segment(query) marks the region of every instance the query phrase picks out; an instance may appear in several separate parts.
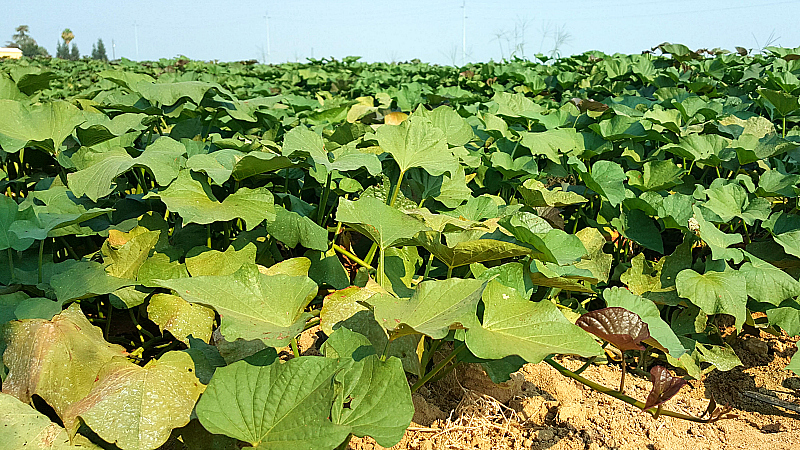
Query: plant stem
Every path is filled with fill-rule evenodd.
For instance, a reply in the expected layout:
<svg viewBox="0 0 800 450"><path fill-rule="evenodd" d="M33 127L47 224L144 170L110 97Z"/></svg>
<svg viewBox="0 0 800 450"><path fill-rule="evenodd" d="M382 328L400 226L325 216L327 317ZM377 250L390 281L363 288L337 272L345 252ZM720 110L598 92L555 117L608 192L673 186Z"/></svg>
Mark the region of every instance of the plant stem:
<svg viewBox="0 0 800 450"><path fill-rule="evenodd" d="M424 274L423 279L423 280L428 278L434 258L434 254L430 253Z"/></svg>
<svg viewBox="0 0 800 450"><path fill-rule="evenodd" d="M132 321L138 331L141 342L145 343L144 336L145 335L152 339L154 337L153 334L141 327L136 319L132 309L128 309L131 321Z"/></svg>
<svg viewBox="0 0 800 450"><path fill-rule="evenodd" d="M40 285L43 281L43 256L44 244L44 240L43 238L40 242L38 258L38 282Z"/></svg>
<svg viewBox="0 0 800 450"><path fill-rule="evenodd" d="M15 271L13 257L13 252L12 248L9 247L7 250L8 256L8 261L11 277L10 284L14 284L13 283L15 279Z"/></svg>
<svg viewBox="0 0 800 450"><path fill-rule="evenodd" d="M401 170L395 187L389 203L387 204L392 208L398 196L400 191L400 187L404 176L404 172L405 171Z"/></svg>
<svg viewBox="0 0 800 450"><path fill-rule="evenodd" d="M343 247L337 244L333 244L332 246L335 251L344 255L349 259L366 268L371 271L376 270L372 266L363 260L359 258L354 254Z"/></svg>
<svg viewBox="0 0 800 450"><path fill-rule="evenodd" d="M448 357L443 360L435 366L431 371L427 373L416 382L411 388L411 392L414 393L415 392L435 375L440 371L466 348L466 343L462 343L452 351Z"/></svg>
<svg viewBox="0 0 800 450"><path fill-rule="evenodd" d="M449 266L448 267L447 276L446 278L448 279L452 277L452 275L453 267Z"/></svg>
<svg viewBox="0 0 800 450"><path fill-rule="evenodd" d="M305 331L314 327L320 324L320 319L318 318L316 318L312 320L305 325L303 331Z"/></svg>
<svg viewBox="0 0 800 450"><path fill-rule="evenodd" d="M300 352L298 346L297 339L296 337L292 338L292 339L290 344L295 358L299 358L300 356Z"/></svg>
<svg viewBox="0 0 800 450"><path fill-rule="evenodd" d="M67 241L65 237L62 236L58 238L61 240L71 257L76 260L80 260L80 258L74 250Z"/></svg>
<svg viewBox="0 0 800 450"><path fill-rule="evenodd" d="M212 239L211 224L207 224L206 228L207 234L207 246L208 248L212 248Z"/></svg>
<svg viewBox="0 0 800 450"><path fill-rule="evenodd" d="M624 385L626 373L626 363L624 353L624 351L622 351L621 366L622 364L622 373L620 383L619 392L623 394L624 394Z"/></svg>
<svg viewBox="0 0 800 450"><path fill-rule="evenodd" d="M375 252L376 252L378 248L378 244L377 243L373 243L364 260L367 264L371 264L374 258Z"/></svg>
<svg viewBox="0 0 800 450"><path fill-rule="evenodd" d="M786 116L783 116L782 119L782 137L785 138L786 134Z"/></svg>
<svg viewBox="0 0 800 450"><path fill-rule="evenodd" d="M543 360L556 369L560 373L565 376L573 379L593 389L598 392L611 396L640 409L655 415L654 408L644 409L644 403L615 390L589 380L565 368L553 360L551 356L549 356ZM699 423L708 423L709 420L695 417L667 410L663 410L658 414Z"/></svg>
<svg viewBox="0 0 800 450"><path fill-rule="evenodd" d="M107 341L110 333L111 321L111 320L113 308L110 301L109 301L105 327L105 338Z"/></svg>
<svg viewBox="0 0 800 450"><path fill-rule="evenodd" d="M332 174L330 171L327 176L326 183L325 187L324 187L320 203L318 207L317 222L320 226L324 227L323 221L325 217L325 210L329 197Z"/></svg>

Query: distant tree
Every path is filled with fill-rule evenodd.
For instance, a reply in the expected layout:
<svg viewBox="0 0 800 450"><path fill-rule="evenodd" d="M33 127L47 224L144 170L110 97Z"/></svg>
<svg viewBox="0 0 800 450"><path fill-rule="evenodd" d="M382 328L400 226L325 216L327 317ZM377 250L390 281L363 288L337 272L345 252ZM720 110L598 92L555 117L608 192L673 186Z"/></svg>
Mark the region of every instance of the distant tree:
<svg viewBox="0 0 800 450"><path fill-rule="evenodd" d="M49 57L50 55L44 47L39 46L35 40L29 35L29 27L26 25L20 25L15 29L16 33L12 37L12 41L9 41L7 45L11 47L18 48L23 51L23 56L28 57L35 57L40 56Z"/></svg>
<svg viewBox="0 0 800 450"><path fill-rule="evenodd" d="M68 60L70 57L69 51L69 47L62 41L57 43L56 52L56 57L60 59L63 59Z"/></svg>
<svg viewBox="0 0 800 450"><path fill-rule="evenodd" d="M57 58L68 60L77 60L81 58L77 46L73 43L70 50L70 42L74 40L75 37L73 32L68 27L62 31L61 37L62 41L57 46L57 50L56 54Z"/></svg>
<svg viewBox="0 0 800 450"><path fill-rule="evenodd" d="M97 60L107 61L108 60L105 47L102 39L98 39L97 43L93 44L92 51L91 55L92 59Z"/></svg>
<svg viewBox="0 0 800 450"><path fill-rule="evenodd" d="M80 59L80 54L77 45L73 43L71 47L70 56L69 60L76 61Z"/></svg>

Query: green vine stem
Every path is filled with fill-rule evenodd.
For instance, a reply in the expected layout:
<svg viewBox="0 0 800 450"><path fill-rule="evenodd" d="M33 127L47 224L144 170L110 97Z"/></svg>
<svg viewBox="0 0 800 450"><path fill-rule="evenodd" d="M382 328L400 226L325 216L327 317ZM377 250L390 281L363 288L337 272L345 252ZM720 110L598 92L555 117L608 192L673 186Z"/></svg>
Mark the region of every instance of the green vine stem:
<svg viewBox="0 0 800 450"><path fill-rule="evenodd" d="M329 197L330 193L330 189L332 178L332 174L330 171L327 176L326 183L322 194L320 203L318 207L317 220L317 224L324 228L325 211L326 207Z"/></svg>
<svg viewBox="0 0 800 450"><path fill-rule="evenodd" d="M569 370L553 360L551 355L543 360L553 367L560 373L565 376L573 379L589 387L598 392L608 395L631 405L654 416L661 415L672 417L698 423L708 423L712 421L711 418L707 419L703 419L696 417L668 410L665 410L654 407L644 410L645 404L616 390L612 389L589 380Z"/></svg>
<svg viewBox="0 0 800 450"><path fill-rule="evenodd" d="M12 285L15 280L15 270L13 258L13 252L12 248L9 247L7 250L8 256L8 263L10 271L11 276L10 285L11 283Z"/></svg>
<svg viewBox="0 0 800 450"><path fill-rule="evenodd" d="M300 353L298 345L297 339L295 336L291 341L290 345L295 358L299 358L300 357Z"/></svg>
<svg viewBox="0 0 800 450"><path fill-rule="evenodd" d="M39 284L43 283L43 258L44 244L44 240L43 238L40 242L38 257L38 282Z"/></svg>
<svg viewBox="0 0 800 450"><path fill-rule="evenodd" d="M369 264L354 254L343 247L337 244L333 244L333 249L337 252L343 255L365 268L371 271L375 271L375 269Z"/></svg>
<svg viewBox="0 0 800 450"><path fill-rule="evenodd" d="M433 367L430 372L427 373L416 382L411 388L411 392L414 393L421 387L432 378L448 364L460 354L466 347L466 343L462 343L454 349L447 358L446 358Z"/></svg>

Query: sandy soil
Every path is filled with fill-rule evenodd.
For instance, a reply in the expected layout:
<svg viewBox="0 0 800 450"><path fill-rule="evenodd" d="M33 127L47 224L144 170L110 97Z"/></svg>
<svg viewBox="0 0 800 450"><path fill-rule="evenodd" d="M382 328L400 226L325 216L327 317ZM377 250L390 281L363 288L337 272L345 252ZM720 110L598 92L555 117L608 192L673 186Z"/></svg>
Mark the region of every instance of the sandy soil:
<svg viewBox="0 0 800 450"><path fill-rule="evenodd" d="M401 442L392 449L426 450L439 449L588 449L711 450L724 449L779 450L800 449L800 414L747 397L743 392L750 391L773 396L800 406L800 378L783 369L797 348L796 339L780 338L763 333L758 336L746 336L736 340L733 346L744 365L727 372L714 371L701 380L693 381L663 406L667 409L699 416L706 408L711 394L719 404L731 404L737 417L710 424L700 424L662 416L656 419L630 405L592 390L573 380L561 375L547 364L527 365L503 385L494 385L477 365L460 368L439 382L423 388L413 396L416 409L414 421ZM618 364L589 367L582 375L610 387L618 386L621 372ZM628 374L625 393L641 400L645 400L651 385L648 378ZM350 448L356 450L382 449L369 438L351 440ZM561 357L559 363L575 371L582 361Z"/></svg>

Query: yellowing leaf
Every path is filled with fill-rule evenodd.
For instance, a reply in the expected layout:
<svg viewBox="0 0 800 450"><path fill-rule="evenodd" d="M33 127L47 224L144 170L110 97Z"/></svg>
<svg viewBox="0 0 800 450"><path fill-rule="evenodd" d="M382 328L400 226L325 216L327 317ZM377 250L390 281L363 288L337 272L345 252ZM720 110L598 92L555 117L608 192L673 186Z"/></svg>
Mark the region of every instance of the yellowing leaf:
<svg viewBox="0 0 800 450"><path fill-rule="evenodd" d="M34 319L10 322L5 329L3 339L9 344L3 356L3 362L9 369L9 374L3 384L3 392L10 394L25 402L30 402L34 393L46 401L61 417L68 406L86 396L90 391L99 368L113 358L124 354L124 349L120 346L108 343L104 340L100 329L91 325L74 302L69 308L49 321Z"/></svg>
<svg viewBox="0 0 800 450"><path fill-rule="evenodd" d="M191 413L200 395L205 388L194 374L194 362L186 352L172 351L142 367L121 358L117 358L103 366L91 391L84 399L72 405L65 413L64 422L70 434L74 435L79 425L79 417L104 440L114 443L124 450L145 450L156 449L166 442L173 428L181 427L189 423Z"/></svg>

